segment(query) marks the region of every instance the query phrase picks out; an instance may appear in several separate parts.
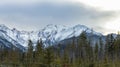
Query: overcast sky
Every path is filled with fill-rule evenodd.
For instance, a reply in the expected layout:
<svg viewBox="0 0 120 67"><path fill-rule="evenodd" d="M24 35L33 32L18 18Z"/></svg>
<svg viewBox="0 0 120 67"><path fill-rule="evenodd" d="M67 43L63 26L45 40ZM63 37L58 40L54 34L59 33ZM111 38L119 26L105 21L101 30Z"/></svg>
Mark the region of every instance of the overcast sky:
<svg viewBox="0 0 120 67"><path fill-rule="evenodd" d="M27 30L25 31L39 30L46 26L46 25L51 24L57 24L64 25L70 27L68 26L73 26L79 24L85 25L89 27L94 29L94 30L102 33L105 34L119 31L120 29L120 10L119 5L120 7L120 1L118 0L82 0L0 0L0 24L4 24L7 26L11 28L16 28L19 30Z"/></svg>

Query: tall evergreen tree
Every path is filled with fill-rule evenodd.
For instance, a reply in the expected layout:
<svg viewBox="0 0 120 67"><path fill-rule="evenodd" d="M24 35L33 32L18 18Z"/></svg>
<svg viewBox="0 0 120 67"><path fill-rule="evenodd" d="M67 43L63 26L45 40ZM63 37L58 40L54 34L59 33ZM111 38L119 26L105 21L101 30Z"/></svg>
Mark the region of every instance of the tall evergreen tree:
<svg viewBox="0 0 120 67"><path fill-rule="evenodd" d="M64 63L62 63L63 67L68 67L69 63L69 55L68 48L66 48L65 50L64 48L63 58L62 62Z"/></svg>
<svg viewBox="0 0 120 67"><path fill-rule="evenodd" d="M105 53L106 51L105 55L106 54L111 58L113 59L113 55L114 51L113 53L114 49L114 44L115 40L113 36L113 34L109 34L111 35L107 35L106 42L105 51L106 49Z"/></svg>
<svg viewBox="0 0 120 67"><path fill-rule="evenodd" d="M98 44L97 42L95 45L94 54L94 58L96 62L98 59L98 53L99 49Z"/></svg>
<svg viewBox="0 0 120 67"><path fill-rule="evenodd" d="M54 61L54 59L53 48L50 46L46 48L45 51L44 57L45 59L44 63L45 63L47 67L53 67L51 65Z"/></svg>
<svg viewBox="0 0 120 67"><path fill-rule="evenodd" d="M32 65L33 61L33 44L31 40L29 40L28 45L28 47L26 57L26 61L27 67L31 67L33 64Z"/></svg>
<svg viewBox="0 0 120 67"><path fill-rule="evenodd" d="M104 46L102 38L100 36L99 41L100 48L99 53L99 57L102 61L104 54L103 55L104 51L103 47L104 49L103 44Z"/></svg>
<svg viewBox="0 0 120 67"><path fill-rule="evenodd" d="M114 52L117 58L115 59L118 59L119 58L120 60L120 35L118 34L114 44L114 49L115 51Z"/></svg>
<svg viewBox="0 0 120 67"><path fill-rule="evenodd" d="M78 63L79 64L84 63L84 62L89 60L88 57L88 53L87 55L88 49L88 45L89 47L88 42L86 32L87 31L83 31L80 36L78 42L77 53L78 57L77 55ZM86 60L86 58L87 58L87 59Z"/></svg>
<svg viewBox="0 0 120 67"><path fill-rule="evenodd" d="M44 47L41 39L37 41L37 43L35 53L36 63L40 64L41 66L43 64L44 56Z"/></svg>

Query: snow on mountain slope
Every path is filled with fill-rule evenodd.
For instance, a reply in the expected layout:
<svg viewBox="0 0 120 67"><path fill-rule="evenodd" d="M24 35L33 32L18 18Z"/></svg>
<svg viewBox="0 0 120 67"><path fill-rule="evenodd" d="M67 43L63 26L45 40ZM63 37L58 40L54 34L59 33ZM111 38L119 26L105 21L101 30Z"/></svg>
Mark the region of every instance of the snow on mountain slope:
<svg viewBox="0 0 120 67"><path fill-rule="evenodd" d="M10 29L4 25L0 25L0 41L2 44L0 45L5 44L3 46L10 48L13 46L15 46L15 47L20 49L20 50L24 51L25 49L22 45L15 40L10 37L10 34L12 34ZM8 42L9 42L9 43L8 44Z"/></svg>
<svg viewBox="0 0 120 67"><path fill-rule="evenodd" d="M15 28L11 29L10 29L4 25L0 25L0 32L1 30L0 34L2 32L3 35L0 35L1 36L5 35L4 36L8 41L12 41L13 40L25 47L27 47L28 41L30 39L32 40L34 45L35 45L38 39L42 39L45 46L51 45L55 43L57 43L65 39L66 39L70 38L74 36L76 37L80 35L82 31L86 31L88 33L92 33L99 36L103 35L99 33L91 30L91 29L83 25L77 25L72 27L68 27L60 25L56 25L50 24L48 25L41 30L39 31L33 31L29 32L25 31L19 31L16 29ZM14 44L15 44L15 42L11 42Z"/></svg>

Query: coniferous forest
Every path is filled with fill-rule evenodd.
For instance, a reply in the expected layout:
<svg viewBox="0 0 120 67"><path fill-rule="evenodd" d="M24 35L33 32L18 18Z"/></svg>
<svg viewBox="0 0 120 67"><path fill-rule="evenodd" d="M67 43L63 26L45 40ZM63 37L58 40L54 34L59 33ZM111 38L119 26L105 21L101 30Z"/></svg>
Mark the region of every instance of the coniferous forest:
<svg viewBox="0 0 120 67"><path fill-rule="evenodd" d="M60 43L58 45L45 47L41 39L37 43L36 47L34 47L32 42L30 39L29 41L27 50L23 52L13 47L14 48L7 50L9 49L3 49L5 48L1 46L0 55L0 67L119 67L120 65L120 38L119 33L115 39L112 34L107 36L106 35L106 40L104 41L100 38L99 37L99 42L96 43L95 46L92 46L91 41L93 40L88 40L88 39L85 32L83 32L76 41L72 40L71 44L68 44L64 46Z"/></svg>

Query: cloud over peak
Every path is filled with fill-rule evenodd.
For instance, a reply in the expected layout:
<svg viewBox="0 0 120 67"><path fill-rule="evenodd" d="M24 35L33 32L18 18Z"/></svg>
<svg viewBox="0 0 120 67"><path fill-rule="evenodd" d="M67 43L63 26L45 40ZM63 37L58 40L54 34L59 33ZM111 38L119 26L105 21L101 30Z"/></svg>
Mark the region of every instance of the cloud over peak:
<svg viewBox="0 0 120 67"><path fill-rule="evenodd" d="M69 26L78 24L82 24L86 25L90 27L94 27L103 25L103 21L105 21L116 16L116 12L110 11L100 11L96 9L85 5L81 3L71 2L74 0L68 1L66 0L65 2L61 1L63 3L59 3L55 1L49 0L52 2L46 1L47 2L40 0L29 0L31 1L25 0L21 0L19 3L19 0L18 1L10 0L14 2L10 2L15 4L7 4L8 0L7 2L3 1L3 3L5 3L8 5L4 5L0 6L0 18L1 24L5 24L11 27L18 27L18 29L32 30L36 29L40 29L46 25L49 24L58 24L65 25ZM24 1L24 5L22 4ZM61 0L56 0L59 1ZM30 26L25 26L28 25ZM18 3L20 4L17 4Z"/></svg>

